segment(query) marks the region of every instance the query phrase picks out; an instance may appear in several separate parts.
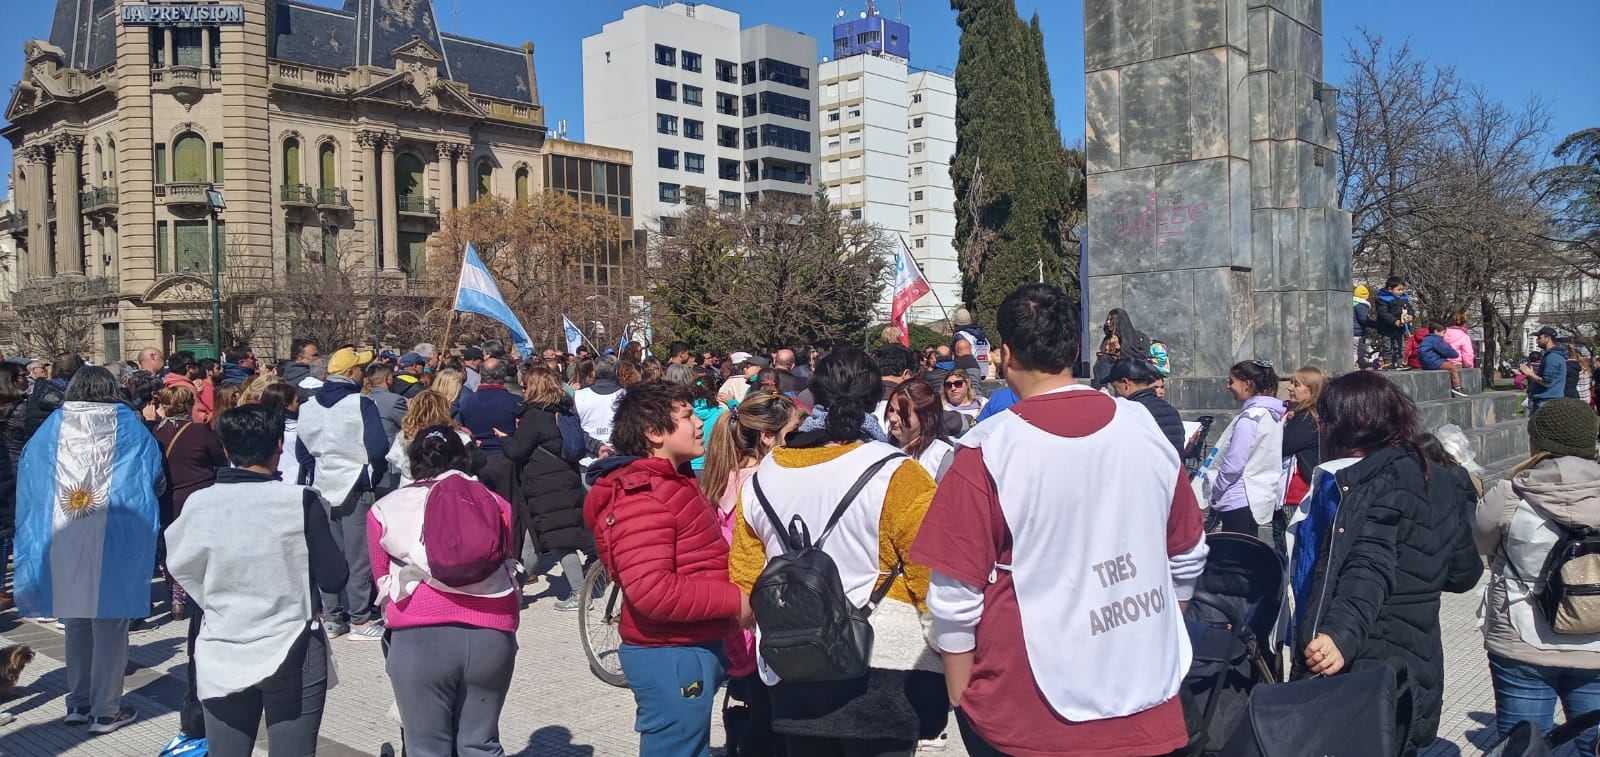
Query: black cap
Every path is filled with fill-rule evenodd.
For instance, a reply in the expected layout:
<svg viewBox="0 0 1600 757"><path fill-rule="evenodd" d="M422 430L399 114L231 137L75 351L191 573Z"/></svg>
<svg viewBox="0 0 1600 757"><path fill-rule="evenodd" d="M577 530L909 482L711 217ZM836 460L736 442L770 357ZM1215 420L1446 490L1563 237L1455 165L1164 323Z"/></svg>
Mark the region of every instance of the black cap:
<svg viewBox="0 0 1600 757"><path fill-rule="evenodd" d="M1558 337L1557 331L1553 328L1549 326L1543 326L1534 333L1534 337L1545 336L1554 339Z"/></svg>
<svg viewBox="0 0 1600 757"><path fill-rule="evenodd" d="M461 357L462 360L480 360L484 359L484 352L480 349L476 347L467 347L462 350Z"/></svg>

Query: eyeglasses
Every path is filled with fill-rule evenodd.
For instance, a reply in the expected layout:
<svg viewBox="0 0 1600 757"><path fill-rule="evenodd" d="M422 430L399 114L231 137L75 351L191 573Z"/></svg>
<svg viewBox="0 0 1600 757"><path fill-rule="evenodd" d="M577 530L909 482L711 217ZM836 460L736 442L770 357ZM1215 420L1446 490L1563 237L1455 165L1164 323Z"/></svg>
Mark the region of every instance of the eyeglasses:
<svg viewBox="0 0 1600 757"><path fill-rule="evenodd" d="M950 381L943 384L947 388L957 387L955 388L963 387L967 385L967 381Z"/></svg>

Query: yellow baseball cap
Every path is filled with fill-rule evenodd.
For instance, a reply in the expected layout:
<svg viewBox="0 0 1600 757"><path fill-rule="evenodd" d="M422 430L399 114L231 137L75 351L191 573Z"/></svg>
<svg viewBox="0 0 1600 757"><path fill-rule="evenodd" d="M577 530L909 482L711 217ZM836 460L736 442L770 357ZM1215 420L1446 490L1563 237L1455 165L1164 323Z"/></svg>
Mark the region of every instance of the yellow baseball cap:
<svg viewBox="0 0 1600 757"><path fill-rule="evenodd" d="M367 365L374 360L375 353L370 350L358 352L350 348L343 348L336 351L330 358L328 364L328 375L341 375L355 368Z"/></svg>

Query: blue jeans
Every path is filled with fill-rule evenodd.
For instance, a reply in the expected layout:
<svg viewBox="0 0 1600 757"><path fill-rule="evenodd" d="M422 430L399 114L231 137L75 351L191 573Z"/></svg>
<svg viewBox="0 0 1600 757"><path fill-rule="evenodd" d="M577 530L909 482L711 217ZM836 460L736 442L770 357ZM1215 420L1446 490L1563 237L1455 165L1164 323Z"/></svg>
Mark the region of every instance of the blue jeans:
<svg viewBox="0 0 1600 757"><path fill-rule="evenodd" d="M1600 708L1600 670L1568 669L1528 664L1491 654L1489 660L1496 705L1496 728L1504 736L1518 723L1525 720L1534 723L1543 734L1553 729L1555 708L1558 698L1569 718ZM1593 754L1597 731L1591 730L1577 740L1582 754Z"/></svg>
<svg viewBox="0 0 1600 757"><path fill-rule="evenodd" d="M637 705L635 729L640 735L639 754L654 757L708 757L712 712L717 690L726 672L720 643L690 646L646 647L622 644L619 650L620 663Z"/></svg>

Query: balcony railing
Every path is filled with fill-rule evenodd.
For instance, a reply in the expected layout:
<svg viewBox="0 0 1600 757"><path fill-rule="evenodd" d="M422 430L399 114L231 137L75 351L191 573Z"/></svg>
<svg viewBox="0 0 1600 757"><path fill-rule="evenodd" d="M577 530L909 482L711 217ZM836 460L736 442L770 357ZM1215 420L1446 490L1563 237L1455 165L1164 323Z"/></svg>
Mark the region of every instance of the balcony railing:
<svg viewBox="0 0 1600 757"><path fill-rule="evenodd" d="M152 68L150 72L151 78L151 92L156 93L173 94L182 104L191 105L199 100L205 93L220 92L221 72L208 66L174 65L163 68Z"/></svg>
<svg viewBox="0 0 1600 757"><path fill-rule="evenodd" d="M14 303L20 308L63 302L78 302L114 299L120 295L120 282L116 276L83 277L76 275L58 277L34 279L25 283L15 295Z"/></svg>
<svg viewBox="0 0 1600 757"><path fill-rule="evenodd" d="M411 195L399 195L396 199L396 208L399 213L418 215L437 215L437 204L433 198Z"/></svg>
<svg viewBox="0 0 1600 757"><path fill-rule="evenodd" d="M119 203L119 193L117 187L95 187L80 193L80 199L81 207L84 212L89 212L101 210L117 210Z"/></svg>
<svg viewBox="0 0 1600 757"><path fill-rule="evenodd" d="M760 179L804 184L810 182L810 176L806 173L773 169L763 169L760 175Z"/></svg>
<svg viewBox="0 0 1600 757"><path fill-rule="evenodd" d="M317 192L317 206L325 208L350 208L347 190L341 187L318 187Z"/></svg>
<svg viewBox="0 0 1600 757"><path fill-rule="evenodd" d="M280 200L285 204L310 206L316 204L313 188L304 184L285 184L280 187Z"/></svg>
<svg viewBox="0 0 1600 757"><path fill-rule="evenodd" d="M211 185L204 182L169 182L155 186L155 195L163 200L166 205L203 205L207 203L206 193Z"/></svg>

